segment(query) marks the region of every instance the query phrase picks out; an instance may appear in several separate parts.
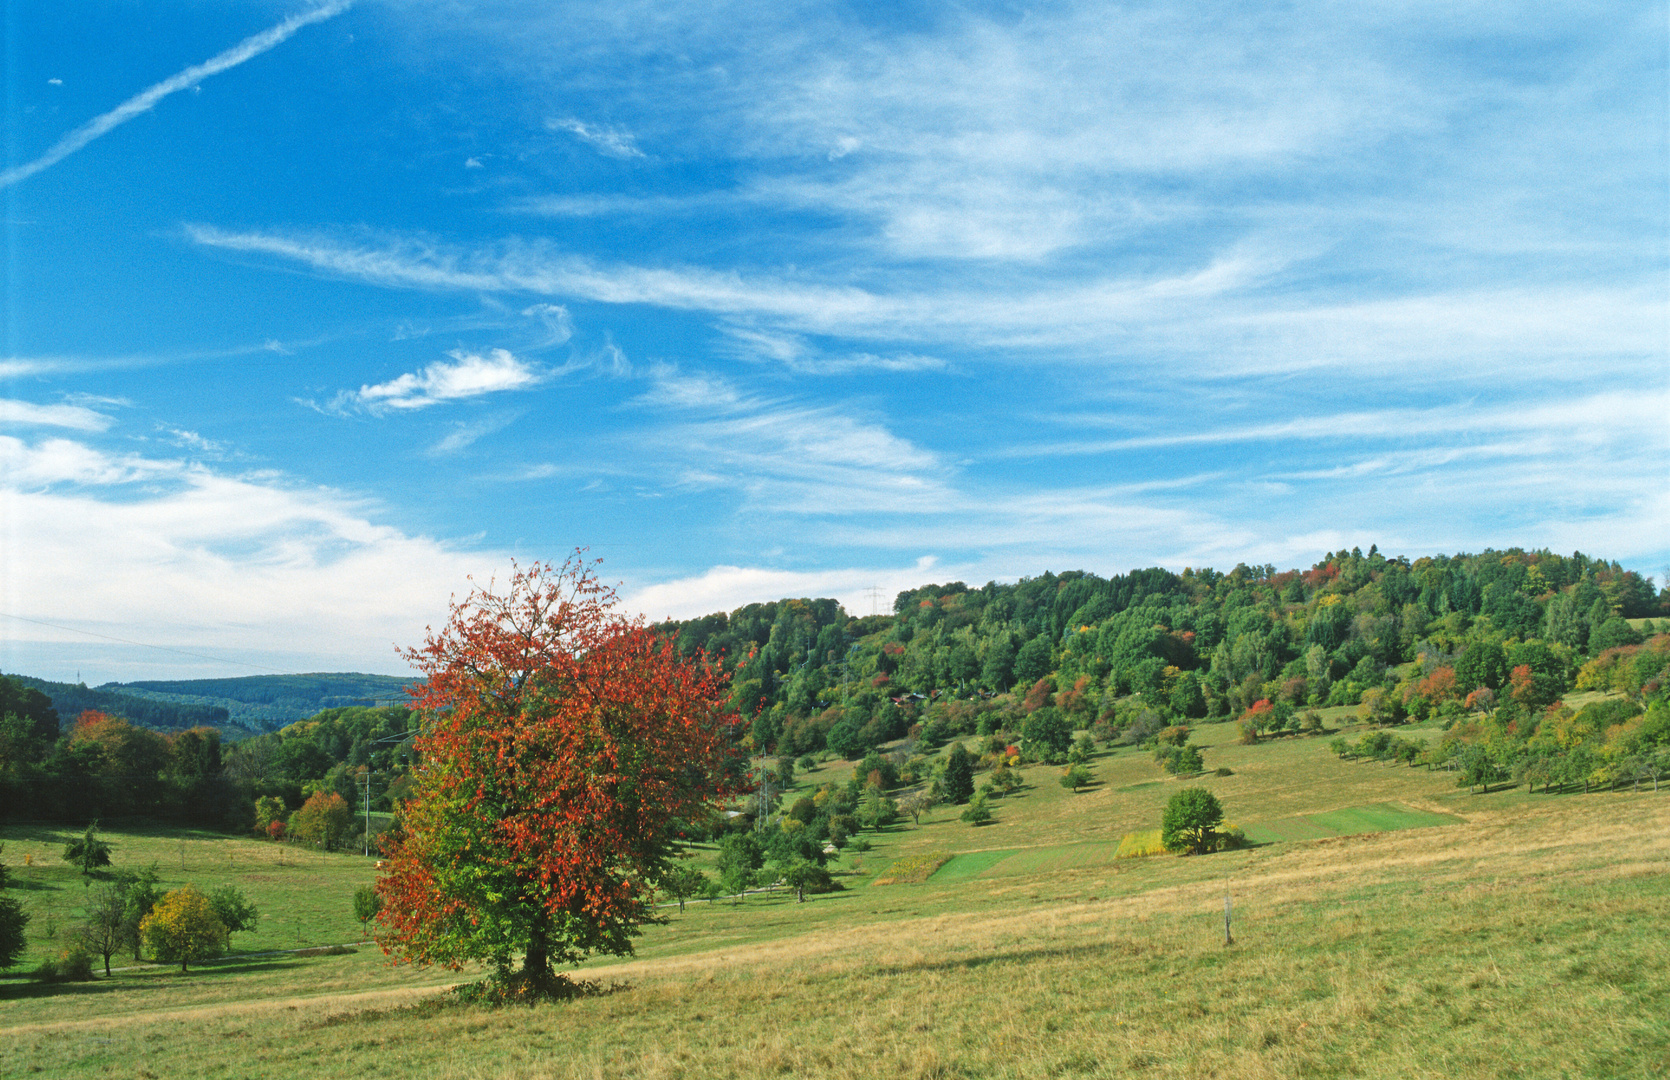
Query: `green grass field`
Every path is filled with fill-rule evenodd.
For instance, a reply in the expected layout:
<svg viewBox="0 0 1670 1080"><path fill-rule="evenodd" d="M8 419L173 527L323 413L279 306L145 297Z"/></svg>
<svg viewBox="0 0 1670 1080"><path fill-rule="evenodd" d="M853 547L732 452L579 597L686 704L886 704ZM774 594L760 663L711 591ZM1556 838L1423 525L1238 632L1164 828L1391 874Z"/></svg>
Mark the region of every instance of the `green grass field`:
<svg viewBox="0 0 1670 1080"><path fill-rule="evenodd" d="M1095 760L1096 785L1075 795L1055 783L1056 768L1027 769L1025 789L993 803L996 822L973 829L948 807L870 837L873 850L844 857L835 869L844 889L797 904L789 893L693 905L643 934L636 958L595 960L580 973L614 991L564 1004L501 1010L436 1004L439 988L475 974L388 966L374 948L343 956L256 958L180 973L155 965L82 985L48 987L0 978L0 1075L293 1078L297 1076L554 1077L1662 1077L1670 1066L1670 791L1535 797L1520 789L1473 796L1448 774L1337 759L1318 738L1236 746L1228 724L1197 729L1208 766L1233 769L1234 776L1165 779L1147 755L1128 749ZM154 861L173 880L242 882L268 916L239 950L355 940L348 896L373 873L362 857L281 852L272 845L185 833L135 835L111 829L118 865ZM1273 829L1256 847L1206 857L1114 859L1125 835L1153 830L1169 793L1188 782L1209 785L1248 833ZM4 858L29 886L17 895L69 933L80 879L56 854L61 831L6 829ZM926 882L874 883L896 860L955 852ZM849 774L833 762L801 779L804 788ZM1224 892L1233 898L1235 944L1223 945Z"/></svg>

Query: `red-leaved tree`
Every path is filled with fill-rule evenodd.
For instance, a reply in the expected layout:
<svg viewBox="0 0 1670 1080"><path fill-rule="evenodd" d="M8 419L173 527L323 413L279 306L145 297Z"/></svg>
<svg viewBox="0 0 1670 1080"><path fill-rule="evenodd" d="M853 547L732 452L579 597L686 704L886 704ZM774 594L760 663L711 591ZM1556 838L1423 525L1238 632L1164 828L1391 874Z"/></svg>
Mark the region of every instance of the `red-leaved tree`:
<svg viewBox="0 0 1670 1080"><path fill-rule="evenodd" d="M513 571L504 592L478 588L453 607L448 625L406 656L428 677L414 694L425 719L414 744L420 760L413 791L385 848L379 943L402 960L456 967L469 960L490 960L503 984L518 993L559 993L566 985L551 965L575 963L593 953L626 955L641 924L655 921L652 900L657 883L670 868L684 827L707 816L734 787L734 744L740 732L723 673L703 657L682 657L672 642L614 612L615 597L577 553L560 567L539 564Z"/></svg>

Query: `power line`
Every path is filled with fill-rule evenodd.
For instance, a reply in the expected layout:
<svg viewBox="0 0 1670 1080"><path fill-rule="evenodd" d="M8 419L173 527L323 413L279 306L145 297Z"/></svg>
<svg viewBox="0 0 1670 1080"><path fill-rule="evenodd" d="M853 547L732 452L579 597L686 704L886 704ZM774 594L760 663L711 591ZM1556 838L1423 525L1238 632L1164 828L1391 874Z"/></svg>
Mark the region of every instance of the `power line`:
<svg viewBox="0 0 1670 1080"><path fill-rule="evenodd" d="M230 665L246 667L264 674L279 675L298 675L306 673L294 672L273 672L268 668L244 662L122 638L4 612L0 612L0 616L16 620L111 641Z"/></svg>

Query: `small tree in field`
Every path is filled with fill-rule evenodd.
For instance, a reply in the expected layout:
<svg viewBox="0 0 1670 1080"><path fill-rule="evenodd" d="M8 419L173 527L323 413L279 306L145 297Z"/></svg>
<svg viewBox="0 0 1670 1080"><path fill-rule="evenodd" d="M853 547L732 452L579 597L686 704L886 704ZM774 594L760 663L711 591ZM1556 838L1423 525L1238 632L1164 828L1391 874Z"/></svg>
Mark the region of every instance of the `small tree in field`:
<svg viewBox="0 0 1670 1080"><path fill-rule="evenodd" d="M595 954L628 955L641 924L659 920L652 905L688 822L707 819L738 785L740 723L731 707L728 679L715 664L679 653L675 642L614 613L615 596L577 555L559 568L539 564L513 572L503 593L479 588L453 607L448 624L407 656L428 678L415 692L425 720L413 746L422 763L377 887L385 902L379 918L382 947L408 961L457 967L470 960L491 960L500 992L521 996L563 994L570 988L551 968Z"/></svg>
<svg viewBox="0 0 1670 1080"><path fill-rule="evenodd" d="M334 792L318 791L292 816L287 831L292 839L315 845L325 850L334 850L353 826L353 814L342 796Z"/></svg>
<svg viewBox="0 0 1670 1080"><path fill-rule="evenodd" d="M111 845L97 837L97 821L89 824L83 836L69 841L63 851L63 859L77 866L84 876L91 876L98 868L109 866L111 862Z"/></svg>
<svg viewBox="0 0 1670 1080"><path fill-rule="evenodd" d="M104 884L91 892L85 909L87 917L80 936L82 942L90 952L102 957L107 977L111 974L110 959L127 941L125 922L127 899L126 890L121 884Z"/></svg>
<svg viewBox="0 0 1670 1080"><path fill-rule="evenodd" d="M966 802L974 795L973 761L963 744L959 742L954 744L947 758L942 781L942 788L946 801L957 804Z"/></svg>
<svg viewBox="0 0 1670 1080"><path fill-rule="evenodd" d="M140 925L141 936L155 958L162 961L180 961L182 972L188 971L188 962L200 961L220 955L227 932L225 926L215 914L208 898L193 886L188 885L165 895Z"/></svg>
<svg viewBox="0 0 1670 1080"><path fill-rule="evenodd" d="M1162 819L1162 843L1169 850L1200 854L1209 851L1216 837L1215 828L1223 822L1223 809L1218 799L1207 788L1191 787L1178 790L1169 800Z"/></svg>
<svg viewBox="0 0 1670 1080"><path fill-rule="evenodd" d="M10 897L0 896L0 969L10 967L23 953L26 947L25 928L31 917L23 909L20 902ZM9 875L4 863L0 863L0 890L6 886Z"/></svg>
<svg viewBox="0 0 1670 1080"><path fill-rule="evenodd" d="M235 932L247 932L256 929L259 914L257 909L236 885L226 884L213 889L208 897L211 908L226 928L226 948L230 950L230 935Z"/></svg>
<svg viewBox="0 0 1670 1080"><path fill-rule="evenodd" d="M1059 779L1061 786L1076 793L1078 789L1089 783L1092 778L1090 771L1083 764L1073 764L1068 767Z"/></svg>
<svg viewBox="0 0 1670 1080"><path fill-rule="evenodd" d="M705 874L694 867L686 865L678 865L671 868L663 877L662 886L664 892L678 903L680 912L685 910L686 901L691 897L700 896L710 883Z"/></svg>
<svg viewBox="0 0 1670 1080"><path fill-rule="evenodd" d="M355 917L362 923L362 932L368 932L368 924L381 911L382 901L373 885L365 885L356 890L353 896L353 909Z"/></svg>

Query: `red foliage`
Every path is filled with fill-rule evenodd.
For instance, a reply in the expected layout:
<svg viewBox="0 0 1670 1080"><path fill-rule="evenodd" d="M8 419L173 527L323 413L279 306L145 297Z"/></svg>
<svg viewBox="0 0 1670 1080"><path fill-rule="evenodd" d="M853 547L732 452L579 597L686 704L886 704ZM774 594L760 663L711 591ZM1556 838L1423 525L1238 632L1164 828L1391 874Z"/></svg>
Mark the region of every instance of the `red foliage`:
<svg viewBox="0 0 1670 1080"><path fill-rule="evenodd" d="M559 568L538 564L514 571L503 594L479 588L453 607L446 627L406 655L428 678L414 693L425 720L414 745L422 763L414 797L405 805L378 889L384 900L380 942L403 959L456 967L466 960L525 953L521 985L548 988L551 962L575 962L593 952L626 955L639 925L653 919L653 890L673 854L683 823L704 819L736 785L734 745L740 722L729 707L727 678L703 656L681 657L673 642L613 613L614 591L600 584L578 553Z"/></svg>
<svg viewBox="0 0 1670 1080"><path fill-rule="evenodd" d="M1488 712L1494 709L1496 705L1496 693L1488 687L1480 687L1467 695L1464 705L1467 710L1472 711Z"/></svg>
<svg viewBox="0 0 1670 1080"><path fill-rule="evenodd" d="M1023 709L1029 715L1044 706L1052 703L1054 698L1053 694L1054 686L1053 680L1046 676L1038 680L1027 693L1023 700Z"/></svg>
<svg viewBox="0 0 1670 1080"><path fill-rule="evenodd" d="M266 828L266 832L270 840L275 841L281 841L285 838L287 826L285 822L281 820L272 820Z"/></svg>
<svg viewBox="0 0 1670 1080"><path fill-rule="evenodd" d="M1271 701L1267 699L1259 699L1252 704L1245 712L1242 716L1250 718L1258 716L1273 711L1273 705Z"/></svg>
<svg viewBox="0 0 1670 1080"><path fill-rule="evenodd" d="M1340 572L1337 563L1330 562L1325 565L1314 567L1303 574L1303 580L1307 589L1320 588L1338 577Z"/></svg>
<svg viewBox="0 0 1670 1080"><path fill-rule="evenodd" d="M1535 694L1534 676L1529 665L1522 664L1514 667L1511 671L1509 681L1510 695L1516 702L1525 703L1530 703Z"/></svg>
<svg viewBox="0 0 1670 1080"><path fill-rule="evenodd" d="M1442 666L1435 669L1417 684L1416 692L1434 704L1440 703L1458 697L1456 674L1452 666Z"/></svg>

